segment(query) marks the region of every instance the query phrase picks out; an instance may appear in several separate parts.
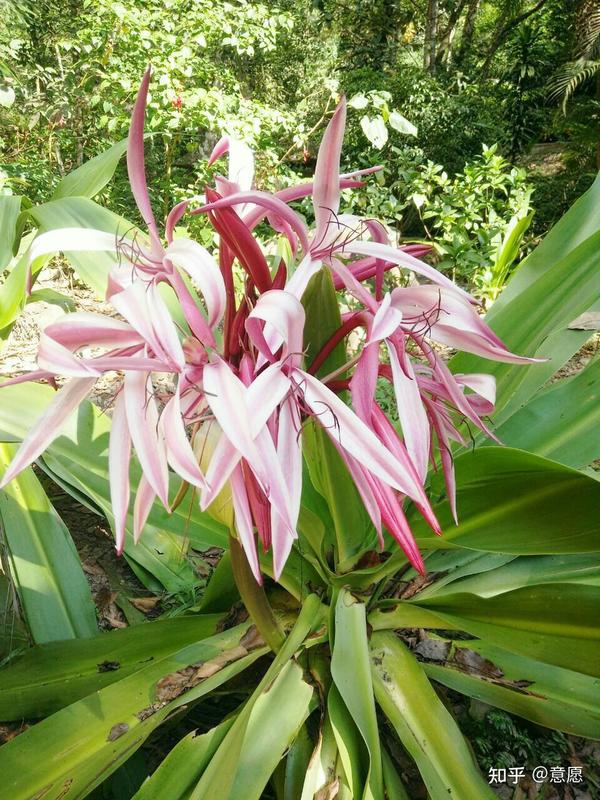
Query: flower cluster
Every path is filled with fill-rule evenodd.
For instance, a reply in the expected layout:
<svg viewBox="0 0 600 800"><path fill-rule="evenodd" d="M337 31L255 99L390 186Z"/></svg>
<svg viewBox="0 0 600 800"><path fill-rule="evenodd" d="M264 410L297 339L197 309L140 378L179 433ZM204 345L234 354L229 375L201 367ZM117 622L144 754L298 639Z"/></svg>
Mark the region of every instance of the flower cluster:
<svg viewBox="0 0 600 800"><path fill-rule="evenodd" d="M324 429L344 461L381 540L384 525L419 571L424 567L403 509L408 497L436 533L441 532L424 489L428 465L440 457L453 510L454 488L451 441L462 441L456 420L462 417L491 436L483 420L494 408L495 380L486 374L454 375L432 347L433 341L502 362L528 361L510 353L478 315L471 297L418 257L423 247L392 248L382 225L339 214L340 189L359 186L367 170L340 176L339 162L345 123L345 101L340 102L327 128L319 150L314 180L271 194L253 188L253 157L246 145L225 137L215 146L211 163L228 153L230 173L206 191L205 205L190 212L206 216L219 236L218 261L197 242L173 234L189 203L181 203L168 214L162 239L150 203L145 174L143 129L150 72L144 77L132 115L127 160L132 191L148 233L117 239L109 233L68 228L39 235L31 249L31 259L59 250L104 250L118 253L118 263L110 275L106 295L119 317L74 312L45 328L39 347L38 370L11 381L68 379L22 445L3 478L2 486L40 455L103 373L116 370L124 375L114 402L109 450L110 483L118 552L122 551L130 499L129 468L133 449L144 473L133 503L134 537L137 542L156 497L169 510L169 471L197 489L202 510L213 508L226 497L232 508L232 525L260 582L257 535L264 549L272 548L275 578L279 578L296 536L302 489L302 429L310 417ZM309 364L304 352L305 311L301 301L311 278L323 269L330 271L335 289L353 297L358 309L342 314L341 325ZM296 269L282 260L272 271L253 230L263 221L288 240ZM341 370L317 378L326 356L356 328L363 329L361 349ZM389 421L375 399L377 379L389 380L395 392L400 431ZM385 271L398 265L425 281L383 293ZM312 232L289 203L312 195L315 223ZM164 405L157 403L153 382L155 373L169 373L173 388ZM158 287L166 282L176 297L185 329L175 322ZM244 273L243 291L235 291L235 262ZM86 357L80 352L91 345L103 348L102 356Z"/></svg>

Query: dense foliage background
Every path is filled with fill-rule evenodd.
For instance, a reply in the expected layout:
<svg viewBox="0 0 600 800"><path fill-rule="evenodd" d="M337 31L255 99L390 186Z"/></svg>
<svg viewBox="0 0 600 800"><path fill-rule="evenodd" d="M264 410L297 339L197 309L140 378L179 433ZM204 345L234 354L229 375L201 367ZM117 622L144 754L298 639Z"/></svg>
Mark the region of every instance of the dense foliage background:
<svg viewBox="0 0 600 800"><path fill-rule="evenodd" d="M236 135L260 151L257 182L271 187L288 183L294 173L311 173L317 144L337 95L346 92L352 108L345 150L348 169L381 162L386 170L368 188L348 199L354 209L388 220L403 237L435 240L441 266L482 294L492 295L493 272L508 224L525 219L517 241L520 248L547 230L592 180L598 157L598 38L600 13L594 0L313 0L42 0L4 0L0 31L0 142L2 191L28 195L35 203L43 200L62 175L125 136L134 95L145 65L151 61L155 70L151 99L149 160L155 201L166 210L177 200L202 192L206 178L206 154L223 131ZM111 207L131 214L131 199L123 171L109 191ZM522 242L532 208L536 214Z"/></svg>

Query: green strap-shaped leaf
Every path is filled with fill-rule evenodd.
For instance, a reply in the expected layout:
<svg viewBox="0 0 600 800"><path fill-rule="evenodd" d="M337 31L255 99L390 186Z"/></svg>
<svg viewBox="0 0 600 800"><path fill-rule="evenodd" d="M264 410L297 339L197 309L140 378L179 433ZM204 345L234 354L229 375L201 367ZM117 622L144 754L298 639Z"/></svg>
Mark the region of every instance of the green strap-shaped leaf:
<svg viewBox="0 0 600 800"><path fill-rule="evenodd" d="M598 278L598 245L600 241L600 228L597 211L600 194L600 178L593 185L563 217L521 266L486 316L486 320L513 351L526 355L545 355L553 360L547 367L496 364L472 355L461 354L452 359L453 372L490 372L497 377L498 397L495 422L502 422L522 406L585 340L581 333L567 330L569 323L584 311L589 309L600 297L600 282Z"/></svg>
<svg viewBox="0 0 600 800"><path fill-rule="evenodd" d="M311 482L315 488L326 501L334 526L337 562L341 571L347 571L364 548L376 545L376 534L353 482L341 458L326 433L317 423L305 426L303 433L303 451ZM310 280L302 300L306 313L306 323L304 329L304 348L308 366L324 344L341 325L340 311L330 271L323 269ZM336 346L316 374L321 377L339 369L346 362L346 350L343 342Z"/></svg>
<svg viewBox="0 0 600 800"><path fill-rule="evenodd" d="M376 547L377 539L376 532L370 520L353 481L342 459L323 428L312 420L303 427L303 451L312 483L326 501L333 523L335 535L337 563L339 571L347 571L365 549Z"/></svg>
<svg viewBox="0 0 600 800"><path fill-rule="evenodd" d="M0 339L7 340L15 321L26 302L26 290L28 259L26 250L35 236L32 232L22 239L21 253L25 252L17 258L12 266L8 275L0 287ZM39 261L40 269L43 262L41 257Z"/></svg>
<svg viewBox="0 0 600 800"><path fill-rule="evenodd" d="M382 756L383 776L386 795L389 800L411 800L398 774L390 756L385 749L382 749Z"/></svg>
<svg viewBox="0 0 600 800"><path fill-rule="evenodd" d="M482 641L451 641L435 638L436 647L431 650L432 659L425 662L424 668L428 676L454 690L542 725L574 735L596 739L600 739L600 685L597 679L526 657L513 654ZM421 645L421 658L427 651Z"/></svg>
<svg viewBox="0 0 600 800"><path fill-rule="evenodd" d="M419 593L421 597L454 591L451 585L472 575L485 575L490 572L494 572L505 564L515 560L516 556L498 553L492 553L458 549L428 552L425 561L427 571L433 582L429 585L424 587ZM402 576L407 582L417 578L417 574L412 570Z"/></svg>
<svg viewBox="0 0 600 800"><path fill-rule="evenodd" d="M523 449L576 468L584 467L600 457L600 359L597 359L573 378L564 379L537 395L523 408L508 419L496 432L503 443Z"/></svg>
<svg viewBox="0 0 600 800"><path fill-rule="evenodd" d="M375 800L383 794L380 741L372 686L367 633L365 605L357 601L349 591L340 590L335 609L335 639L332 656L331 671L333 679L338 691L363 739L368 752L369 761L363 797L367 800Z"/></svg>
<svg viewBox="0 0 600 800"><path fill-rule="evenodd" d="M18 248L18 242L15 241L17 237L17 224L21 207L21 197L12 195L0 195L0 272L7 266Z"/></svg>
<svg viewBox="0 0 600 800"><path fill-rule="evenodd" d="M549 554L595 552L600 550L600 538L598 526L598 509L600 505L600 483L576 470L523 451L497 447L486 447L461 455L455 460L459 525L455 525L447 501L436 504L434 509L444 532L443 537L431 537L425 525L416 517L411 523L420 544L428 548L460 547L509 554ZM440 485L437 476L433 484L434 491Z"/></svg>
<svg viewBox="0 0 600 800"><path fill-rule="evenodd" d="M98 634L92 638L48 643L28 650L2 670L0 684L0 719L7 721L47 716L147 666L149 659L159 660L189 644L199 641L215 634L219 622L223 617L219 614L205 614L174 619L153 621L144 625Z"/></svg>
<svg viewBox="0 0 600 800"><path fill-rule="evenodd" d="M92 198L97 194L109 183L113 176L118 164L127 148L128 139L123 139L102 153L88 160L80 167L72 171L59 182L52 196L52 201L60 198L77 196L81 197Z"/></svg>
<svg viewBox="0 0 600 800"><path fill-rule="evenodd" d="M415 761L428 790L431 800L492 800L495 796L481 776L458 726L435 692L421 666L402 642L392 633L373 633L370 645L373 682L377 702L395 730L404 746Z"/></svg>
<svg viewBox="0 0 600 800"><path fill-rule="evenodd" d="M596 677L600 676L600 587L581 584L551 583L521 588L490 597L464 593L421 599L417 595L415 603L457 627L505 650Z"/></svg>
<svg viewBox="0 0 600 800"><path fill-rule="evenodd" d="M258 697L250 715L242 749L238 759L230 762L231 766L235 771L235 778L228 800L260 800L268 780L286 751L291 745L308 715L314 689L305 682L301 668L293 661L289 661L271 686ZM299 795L293 795L295 800Z"/></svg>
<svg viewBox="0 0 600 800"><path fill-rule="evenodd" d="M524 587L552 583L570 583L600 586L600 553L544 556L527 556L515 558L504 564L499 564L496 568L465 576L434 589L435 584L418 594L421 600L433 596L442 597L449 594L466 592L484 597L494 596L505 592Z"/></svg>
<svg viewBox="0 0 600 800"><path fill-rule="evenodd" d="M308 767L313 751L314 744L308 731L306 723L304 724L291 744L285 762L284 782L283 791L283 800L300 800L306 777Z"/></svg>
<svg viewBox="0 0 600 800"><path fill-rule="evenodd" d="M156 800L162 796L171 800L185 800L193 788L195 783L214 755L234 721L235 715L228 718L216 727L201 735L197 731L193 731L179 741L151 776L140 788L131 800Z"/></svg>
<svg viewBox="0 0 600 800"><path fill-rule="evenodd" d="M94 603L76 550L68 530L53 507L32 469L28 468L15 478L4 490L0 490L0 523L9 560L11 576L18 593L23 611L34 642L40 644L47 641L94 636L98 633ZM3 471L16 451L16 445L0 443L0 467Z"/></svg>
<svg viewBox="0 0 600 800"><path fill-rule="evenodd" d="M349 789L352 798L360 798L364 797L366 777L369 769L368 756L362 737L336 686L332 684L328 694L327 703L328 714L337 747L338 757L336 772L343 775Z"/></svg>
<svg viewBox="0 0 600 800"><path fill-rule="evenodd" d="M235 766L242 759L250 718L260 697L273 683L301 647L308 635L319 626L321 619L321 605L317 595L309 595L304 602L295 624L272 663L255 690L244 706L220 747L192 793L190 800L212 800L216 795L226 800L232 800L239 797L240 786L237 782L237 773Z"/></svg>
<svg viewBox="0 0 600 800"><path fill-rule="evenodd" d="M75 302L68 296L50 288L40 289L34 291L27 297L26 304L29 304L41 301L54 305L56 305L66 312L72 312L76 310Z"/></svg>
<svg viewBox="0 0 600 800"><path fill-rule="evenodd" d="M336 764L338 753L337 746L330 718L326 715L320 732L318 741L308 764L301 793L299 800L314 800L319 791L323 791L326 786L334 784L336 777Z"/></svg>
<svg viewBox="0 0 600 800"><path fill-rule="evenodd" d="M0 574L0 662L10 656L14 657L18 653L28 649L30 645L30 638L25 625L19 613L18 602L14 588L9 580L4 574Z"/></svg>
<svg viewBox="0 0 600 800"><path fill-rule="evenodd" d="M4 778L3 791L14 800L30 800L34 796L72 800L84 797L131 756L165 717L177 708L211 692L266 653L268 649L257 640L248 623L188 646L159 660L152 660L142 669L59 711L26 731L0 749L0 770Z"/></svg>

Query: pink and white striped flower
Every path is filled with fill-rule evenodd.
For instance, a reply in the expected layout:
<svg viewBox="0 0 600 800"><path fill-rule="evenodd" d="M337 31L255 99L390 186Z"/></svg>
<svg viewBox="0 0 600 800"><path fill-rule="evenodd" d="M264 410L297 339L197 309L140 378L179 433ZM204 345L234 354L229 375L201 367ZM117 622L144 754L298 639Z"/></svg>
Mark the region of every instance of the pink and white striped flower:
<svg viewBox="0 0 600 800"><path fill-rule="evenodd" d="M109 451L110 484L118 552L123 550L130 502L129 465L134 451L143 471L133 510L133 534L137 542L156 498L169 510L169 475L174 473L197 490L201 509L210 510L223 501L232 505L226 518L242 544L257 581L262 580L257 542L273 552L274 576L278 580L295 541L302 494L302 429L307 419L322 427L347 466L382 543L384 526L419 571L425 570L404 510L410 500L437 534L441 532L425 491L428 467L441 462L452 510L456 518L451 441L463 441L459 428L462 418L493 436L483 419L493 411L495 385L488 375L453 375L434 348L436 342L498 361L520 363L528 360L510 353L475 311L472 298L420 258L423 247L393 248L382 225L339 214L341 188L357 187L368 170L340 176L340 157L346 113L343 99L332 117L319 150L314 181L271 194L253 188L253 159L248 147L227 136L218 141L209 163L229 153L229 174L206 192L206 204L192 213L204 213L220 237L218 259L195 241L173 235L189 203L179 203L167 217L162 241L150 201L145 174L143 128L150 73L146 72L133 110L127 159L131 189L148 233L122 239L105 232L69 228L39 235L31 247L30 260L59 250L107 250L120 256L108 279L106 296L116 316L73 313L45 328L38 352L38 370L10 381L67 379L40 420L29 433L1 481L3 486L44 451L99 377L112 370L123 375L114 403ZM354 297L359 309L343 315L341 325L308 364L305 354L305 311L301 301L310 279L322 269L331 271L335 290ZM265 217L275 232L286 236L298 263L293 271L283 261L272 271L253 230ZM328 355L358 327L363 330L361 344L341 371L317 378ZM429 283L383 292L383 274L393 267L409 270ZM390 422L375 399L379 379L390 381L397 405L398 428ZM313 197L315 224L313 232L288 204L308 195ZM175 293L186 329L176 326L160 291L164 283ZM167 373L170 388L157 396L154 375ZM243 271L244 289L235 292L235 269ZM349 389L350 402L339 396Z"/></svg>

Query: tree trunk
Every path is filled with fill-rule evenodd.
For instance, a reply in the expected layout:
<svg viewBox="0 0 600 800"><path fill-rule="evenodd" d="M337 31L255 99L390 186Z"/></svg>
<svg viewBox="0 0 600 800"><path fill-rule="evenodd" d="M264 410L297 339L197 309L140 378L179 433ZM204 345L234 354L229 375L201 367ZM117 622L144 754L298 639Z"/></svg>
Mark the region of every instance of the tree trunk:
<svg viewBox="0 0 600 800"><path fill-rule="evenodd" d="M424 50L424 68L432 74L434 74L436 69L436 50L438 27L438 0L428 0L427 20L425 33Z"/></svg>
<svg viewBox="0 0 600 800"><path fill-rule="evenodd" d="M450 62L452 45L454 39L459 21L468 0L456 0L454 7L449 16L447 25L439 37L439 46L437 50L436 61L437 64Z"/></svg>
<svg viewBox="0 0 600 800"><path fill-rule="evenodd" d="M473 40L475 29L476 18L481 4L481 0L470 0L462 33L458 55L458 61L461 61L468 56Z"/></svg>

